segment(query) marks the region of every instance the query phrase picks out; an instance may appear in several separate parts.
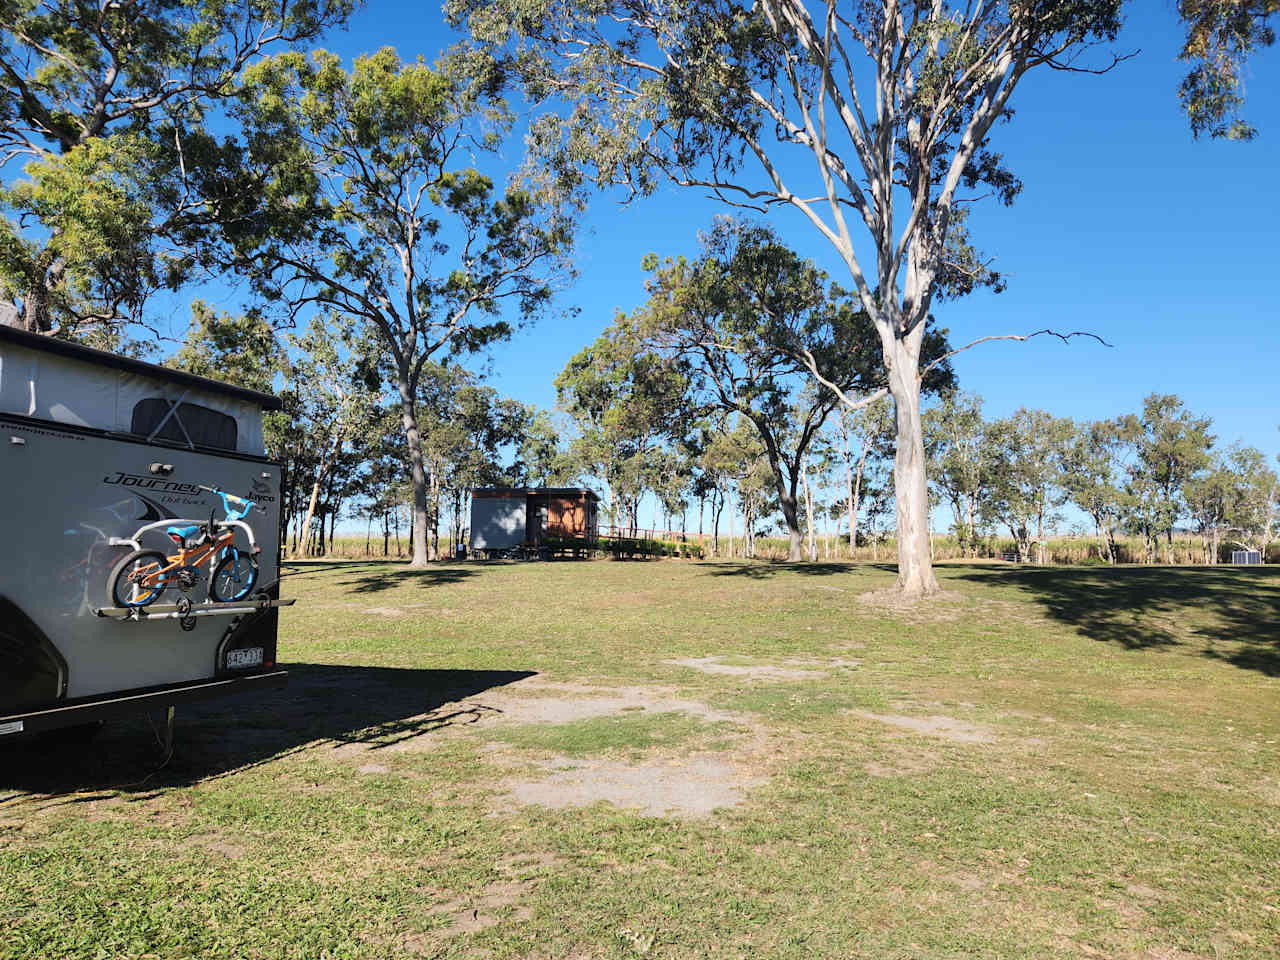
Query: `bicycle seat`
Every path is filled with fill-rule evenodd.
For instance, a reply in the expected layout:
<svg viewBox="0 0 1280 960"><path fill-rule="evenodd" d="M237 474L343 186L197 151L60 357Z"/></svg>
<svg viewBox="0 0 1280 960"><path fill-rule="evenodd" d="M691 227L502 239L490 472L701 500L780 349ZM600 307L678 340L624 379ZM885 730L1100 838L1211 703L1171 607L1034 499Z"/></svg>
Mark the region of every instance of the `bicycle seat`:
<svg viewBox="0 0 1280 960"><path fill-rule="evenodd" d="M193 524L192 525L180 526L172 525L166 528L168 535L176 542L180 544L188 537L192 536L198 532L200 528L199 525Z"/></svg>

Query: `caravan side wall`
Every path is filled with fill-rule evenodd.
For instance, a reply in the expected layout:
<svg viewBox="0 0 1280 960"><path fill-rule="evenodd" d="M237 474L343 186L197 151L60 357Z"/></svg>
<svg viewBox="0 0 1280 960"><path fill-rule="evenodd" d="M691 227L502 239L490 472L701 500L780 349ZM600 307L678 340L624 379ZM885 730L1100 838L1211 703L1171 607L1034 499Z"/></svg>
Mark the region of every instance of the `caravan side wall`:
<svg viewBox="0 0 1280 960"><path fill-rule="evenodd" d="M93 608L109 606L107 579L116 561L131 548L108 546L111 537L127 537L147 522L169 518L205 521L223 516L221 500L194 487L202 483L259 501L265 512L254 511L246 518L261 548L259 586L275 582L280 480L279 467L263 458L232 454L223 455L157 446L72 426L0 414L0 492L9 558L0 565L0 595L13 603L46 634L66 662L68 698L214 677L218 644L229 625L227 617L200 618L191 632L183 632L176 621L125 622L96 618ZM209 570L206 565L190 595L195 604L207 598ZM157 531L142 546L171 550L174 544ZM150 463L173 464L173 472L162 477L149 472ZM170 589L160 602L175 602L179 593Z"/></svg>
<svg viewBox="0 0 1280 960"><path fill-rule="evenodd" d="M475 551L519 548L524 542L526 534L526 501L523 495L508 497L494 497L472 496L470 549Z"/></svg>

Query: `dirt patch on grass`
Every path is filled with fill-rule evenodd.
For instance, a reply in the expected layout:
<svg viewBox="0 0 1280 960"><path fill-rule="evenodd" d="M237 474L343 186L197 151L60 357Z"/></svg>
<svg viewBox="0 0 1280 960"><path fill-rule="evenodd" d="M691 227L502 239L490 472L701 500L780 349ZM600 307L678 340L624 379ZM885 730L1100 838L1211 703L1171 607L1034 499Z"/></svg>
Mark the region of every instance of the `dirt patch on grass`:
<svg viewBox="0 0 1280 960"><path fill-rule="evenodd" d="M824 674L818 671L793 667L781 667L770 665L741 665L720 663L717 657L667 659L663 663L692 669L705 673L739 677L751 679L788 681L824 678Z"/></svg>
<svg viewBox="0 0 1280 960"><path fill-rule="evenodd" d="M585 760L556 752L548 757L492 741L484 750L499 762L520 768L505 784L500 806L535 804L556 809L587 806L602 802L654 816L700 816L741 803L747 791L767 780L758 758L766 756L770 739L764 727L741 715L677 696L670 688L636 687L607 688L541 681L441 707L439 713L468 715L467 722L434 729L429 736L408 737L390 743L366 742L342 744L330 755L361 762L360 773L382 773L386 766L368 761L370 749L415 750L418 741L437 746L447 736L496 734L529 725L551 726L601 718L682 714L710 723L733 724L737 729L732 750L712 754L704 744L701 752L629 762L613 759ZM447 904L459 933L492 924L497 901L477 905ZM824 674L774 667L788 679Z"/></svg>
<svg viewBox="0 0 1280 960"><path fill-rule="evenodd" d="M589 806L602 802L650 816L698 817L741 804L748 790L765 782L765 777L753 772L748 765L722 756L694 756L685 758L636 763L606 761L576 764L566 758L557 758L546 765L547 775L541 779L508 781L509 799L520 805L539 805L554 809Z"/></svg>
<svg viewBox="0 0 1280 960"><path fill-rule="evenodd" d="M503 876L461 896L455 897L430 909L431 915L447 917L447 922L441 927L408 936L404 941L405 949L412 953L430 955L438 954L441 941L460 936L470 935L504 922L524 922L533 919L533 910L525 902L538 888L543 880L559 863L559 859L545 851L523 854L511 854L496 861L495 866ZM469 952L467 956L482 956L486 953Z"/></svg>
<svg viewBox="0 0 1280 960"><path fill-rule="evenodd" d="M608 716L625 712L645 712L653 714L680 712L711 722L745 723L740 715L716 709L702 702L682 698L669 688L653 687L629 687L605 688L574 684L540 683L525 682L516 690L506 689L502 693L485 698L483 704L494 712L486 720L488 725L539 723L563 723Z"/></svg>
<svg viewBox="0 0 1280 960"><path fill-rule="evenodd" d="M868 775L879 778L889 778L915 775L931 771L939 765L939 758L932 753L923 752L916 754L885 757L864 764L864 768Z"/></svg>
<svg viewBox="0 0 1280 960"><path fill-rule="evenodd" d="M443 704L429 714L406 718L396 723L361 731L342 742L328 741L317 745L328 757L362 764L361 773L386 772L369 768L371 751L429 753L456 736L480 734L526 724L562 724L626 714L656 715L680 712L710 723L730 723L755 730L755 726L741 715L714 708L703 702L681 698L673 689L658 687L604 687L543 681L523 683L478 697Z"/></svg>
<svg viewBox="0 0 1280 960"><path fill-rule="evenodd" d="M784 659L783 663L792 666L814 667L824 669L851 669L861 666L863 661L859 659L833 658L792 657ZM864 646L858 644L854 646Z"/></svg>
<svg viewBox="0 0 1280 960"><path fill-rule="evenodd" d="M894 587L862 592L856 597L860 604L880 612L889 613L918 622L949 622L957 619L964 614L969 598L963 594L952 591L943 591L923 600L906 600Z"/></svg>
<svg viewBox="0 0 1280 960"><path fill-rule="evenodd" d="M424 947L431 938L450 937L475 933L508 919L520 922L530 920L533 915L532 909L519 904L538 886L534 881L499 881L488 885L478 895L461 897L433 907L430 913L448 915L450 919L447 925L428 934L420 934L409 940L420 939ZM408 943L409 949L416 949Z"/></svg>
<svg viewBox="0 0 1280 960"><path fill-rule="evenodd" d="M892 714L879 714L863 711L852 711L857 716L890 725L905 730L956 742L969 743L993 743L996 739L991 729L985 725L965 722L951 717L939 715L921 717Z"/></svg>
<svg viewBox="0 0 1280 960"><path fill-rule="evenodd" d="M187 842L211 853L217 854L231 860L238 860L244 857L247 852L246 848L240 844L222 837L216 834L204 834L191 837Z"/></svg>

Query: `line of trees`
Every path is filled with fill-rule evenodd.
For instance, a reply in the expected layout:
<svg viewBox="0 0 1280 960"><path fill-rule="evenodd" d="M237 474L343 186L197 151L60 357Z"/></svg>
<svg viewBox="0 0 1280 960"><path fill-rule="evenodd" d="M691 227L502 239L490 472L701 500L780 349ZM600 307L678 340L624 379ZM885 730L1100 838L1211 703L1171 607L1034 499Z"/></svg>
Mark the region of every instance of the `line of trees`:
<svg viewBox="0 0 1280 960"><path fill-rule="evenodd" d="M268 418L269 451L286 463L282 537L296 556L331 551L338 519L364 520L369 548L376 530L385 555L402 534L436 560L464 538L473 486L586 484L598 488L613 526L636 530L644 503L655 503L668 530L705 533L712 554L740 533L745 556L754 556L757 536L782 533L790 560L817 559L820 536L830 542L833 526L851 550L896 532L895 417L872 342L855 355L841 348L857 330L857 302L760 224L723 218L705 235L701 255L693 260L647 260L649 299L572 358L557 379L559 416L502 396L462 365L427 362L419 370L413 402L419 417L424 512L417 509L398 375L376 333L348 316L323 317L281 339L261 316L220 314L197 302L187 341L171 363L263 390L280 383L285 410ZM931 507L949 508L952 532L965 556L986 555L994 536L1009 536L1020 560L1045 562L1047 541L1061 530L1070 506L1090 518L1098 558L1117 563L1119 537L1139 537L1145 562L1172 561L1175 529L1192 529L1202 538L1204 562L1215 563L1233 546L1267 552L1280 521L1280 480L1257 448L1218 445L1209 419L1192 415L1175 396L1151 395L1140 412L1083 424L1028 408L995 420L984 419L980 397L958 391L939 333L929 348L939 359L928 386L937 399L922 415ZM812 369L850 396L871 398L855 408L813 382Z"/></svg>
<svg viewBox="0 0 1280 960"><path fill-rule="evenodd" d="M377 530L384 556L403 534L413 545L419 541L415 527L420 522L427 560L444 557L463 536L469 511L469 490L476 486L533 484L555 479L560 459L558 435L550 413L501 395L462 366L428 363L421 368L414 400L423 422L420 438L423 464L425 520L419 519L409 456L402 427L402 405L393 374L387 371L379 344L360 336L360 326L349 319L317 318L300 334L279 335L261 316L218 313L197 302L188 338L169 362L179 368L257 389L276 390L284 410L266 415L263 432L268 454L284 463L280 539L291 556L322 556L332 551L338 520L364 521L368 542Z"/></svg>
<svg viewBox="0 0 1280 960"><path fill-rule="evenodd" d="M1280 509L1280 480L1259 449L1241 445L1219 446L1210 419L1191 414L1176 395L1150 394L1140 412L1081 424L1037 410L1020 409L1009 417L984 422L978 396L953 395L926 415L934 486L953 514L953 530L965 549L974 555L988 532L997 528L1013 539L1019 559L1044 561L1047 536L1063 521L1063 508L1070 504L1090 518L1099 558L1110 564L1117 562L1117 538L1124 533L1141 539L1144 562L1173 561L1174 531L1187 526L1202 538L1204 563L1217 563L1227 548L1266 551L1276 540Z"/></svg>

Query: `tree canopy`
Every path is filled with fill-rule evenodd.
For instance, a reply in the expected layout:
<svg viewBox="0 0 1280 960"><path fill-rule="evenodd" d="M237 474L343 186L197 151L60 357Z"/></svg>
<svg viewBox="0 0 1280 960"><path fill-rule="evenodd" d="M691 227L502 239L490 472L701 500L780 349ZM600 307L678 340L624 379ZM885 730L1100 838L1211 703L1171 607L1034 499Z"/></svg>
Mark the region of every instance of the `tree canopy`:
<svg viewBox="0 0 1280 960"><path fill-rule="evenodd" d="M132 0L92 3L81 0L48 0L42 3L10 2L0 6L0 163L23 162L24 177L6 184L0 199L12 214L0 223L0 284L6 297L19 302L11 320L33 331L76 337L87 327L142 319L147 298L159 287L178 288L198 263L192 243L207 236L211 223L201 168L221 162L228 148L209 132L210 118L233 91L243 69L273 48L308 42L349 15L354 0L287 0L269 5L251 0Z"/></svg>
<svg viewBox="0 0 1280 960"><path fill-rule="evenodd" d="M219 211L227 240L227 263L250 277L256 290L270 302L284 303L293 312L309 307L335 311L365 324L388 364L398 397L414 492L414 564L427 562L427 483L417 405L423 370L433 359L471 354L509 336L514 328L507 307L529 321L545 310L572 270L567 257L573 238L574 214L565 198L513 183L503 190L469 162L474 154L495 151L512 119L499 94L499 79L480 57L445 57L438 66L402 62L392 49L384 49L344 69L337 56L320 50L308 58L292 52L264 60L246 70L236 112L248 133L249 153L234 175L252 177L260 186L252 209L233 201Z"/></svg>

